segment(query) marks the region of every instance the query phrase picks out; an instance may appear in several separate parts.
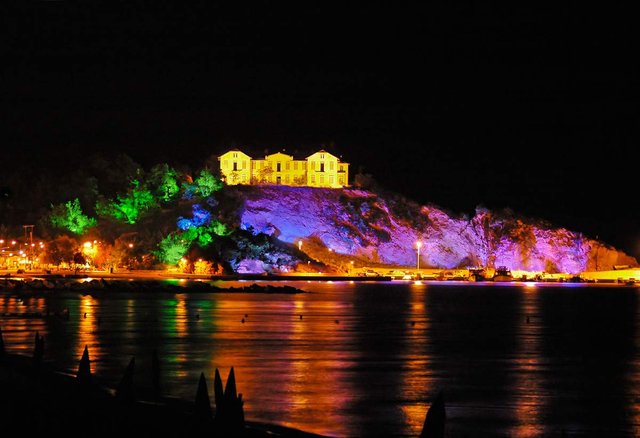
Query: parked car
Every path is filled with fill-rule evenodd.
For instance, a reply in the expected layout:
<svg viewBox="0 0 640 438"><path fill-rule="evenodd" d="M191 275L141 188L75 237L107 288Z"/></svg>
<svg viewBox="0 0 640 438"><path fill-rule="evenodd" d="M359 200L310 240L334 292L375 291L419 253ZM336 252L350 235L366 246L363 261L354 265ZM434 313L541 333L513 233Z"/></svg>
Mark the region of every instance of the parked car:
<svg viewBox="0 0 640 438"><path fill-rule="evenodd" d="M409 271L405 271L403 275L402 280L413 280L417 279L417 275L419 275L420 274L415 275L413 274Z"/></svg>
<svg viewBox="0 0 640 438"><path fill-rule="evenodd" d="M377 277L381 275L377 272L371 269L367 269L359 274L360 276L371 277Z"/></svg>
<svg viewBox="0 0 640 438"><path fill-rule="evenodd" d="M394 280L403 279L403 278L405 275L405 271L397 270L390 270L387 274L387 276L391 277Z"/></svg>

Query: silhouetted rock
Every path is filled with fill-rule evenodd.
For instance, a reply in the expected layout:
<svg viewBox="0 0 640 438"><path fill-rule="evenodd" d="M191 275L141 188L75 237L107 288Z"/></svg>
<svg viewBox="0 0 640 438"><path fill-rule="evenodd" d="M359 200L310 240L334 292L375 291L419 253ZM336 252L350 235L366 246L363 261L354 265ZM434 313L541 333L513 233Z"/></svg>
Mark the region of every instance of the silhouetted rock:
<svg viewBox="0 0 640 438"><path fill-rule="evenodd" d="M116 399L124 403L132 403L135 399L134 388L133 383L133 379L135 368L135 357L132 357L116 390Z"/></svg>
<svg viewBox="0 0 640 438"><path fill-rule="evenodd" d="M214 399L216 406L216 421L224 415L223 409L224 401L224 396L223 387L218 368L215 369L214 384Z"/></svg>
<svg viewBox="0 0 640 438"><path fill-rule="evenodd" d="M86 344L80 361L78 370L77 375L77 381L80 386L89 386L92 380L88 347Z"/></svg>
<svg viewBox="0 0 640 438"><path fill-rule="evenodd" d="M206 381L206 379L203 372L201 374L198 385L195 401L195 407L194 414L197 420L202 421L209 421L212 419L212 415L209 396Z"/></svg>
<svg viewBox="0 0 640 438"><path fill-rule="evenodd" d="M443 392L441 391L431 405L428 411L420 438L443 438L445 434L446 413Z"/></svg>
<svg viewBox="0 0 640 438"><path fill-rule="evenodd" d="M215 420L217 429L227 434L234 434L244 429L244 418L242 394L237 394L234 368L232 367L229 374L223 395L222 393L222 383L217 368L216 371L214 385L216 404L216 415Z"/></svg>
<svg viewBox="0 0 640 438"><path fill-rule="evenodd" d="M157 352L158 351L154 349L152 353L152 372L151 374L153 391L156 398L160 396L161 392L160 373L160 367Z"/></svg>
<svg viewBox="0 0 640 438"><path fill-rule="evenodd" d="M44 353L44 337L40 336L38 331L36 331L35 340L34 350L33 355L33 365L34 369L39 370L42 365Z"/></svg>
<svg viewBox="0 0 640 438"><path fill-rule="evenodd" d="M3 337L2 333L2 329L0 326L0 360L4 358L6 354L5 349Z"/></svg>

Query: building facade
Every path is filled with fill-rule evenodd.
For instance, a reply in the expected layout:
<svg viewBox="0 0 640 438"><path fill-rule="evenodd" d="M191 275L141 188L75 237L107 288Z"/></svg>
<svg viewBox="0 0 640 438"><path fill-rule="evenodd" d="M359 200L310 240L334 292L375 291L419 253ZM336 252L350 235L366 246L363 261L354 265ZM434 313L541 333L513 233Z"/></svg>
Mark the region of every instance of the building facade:
<svg viewBox="0 0 640 438"><path fill-rule="evenodd" d="M296 160L293 156L280 152L268 155L261 159L253 159L248 155L239 150L235 149L227 152L218 157L220 164L221 173L227 184L231 185L242 184L249 184L253 185L264 184L337 188L348 186L348 180L349 163L343 162L337 157L323 150L318 151L302 160Z"/></svg>

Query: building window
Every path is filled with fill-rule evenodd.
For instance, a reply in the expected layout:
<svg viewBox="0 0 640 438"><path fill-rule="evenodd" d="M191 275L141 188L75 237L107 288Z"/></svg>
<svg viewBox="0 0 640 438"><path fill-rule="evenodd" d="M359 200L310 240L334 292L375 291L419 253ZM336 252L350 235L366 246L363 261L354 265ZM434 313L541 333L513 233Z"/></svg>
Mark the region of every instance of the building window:
<svg viewBox="0 0 640 438"><path fill-rule="evenodd" d="M334 162L332 161L330 162L329 163L329 168L331 171L334 170Z"/></svg>
<svg viewBox="0 0 640 438"><path fill-rule="evenodd" d="M324 172L324 163L320 163L320 170L319 170L320 172Z"/></svg>
<svg viewBox="0 0 640 438"><path fill-rule="evenodd" d="M290 170L290 162L287 162L286 165L286 170Z"/></svg>
<svg viewBox="0 0 640 438"><path fill-rule="evenodd" d="M297 170L298 166L298 164L295 160L293 163L293 169L296 170Z"/></svg>
<svg viewBox="0 0 640 438"><path fill-rule="evenodd" d="M276 170L277 172L281 172L281 164L279 161L276 165Z"/></svg>
<svg viewBox="0 0 640 438"><path fill-rule="evenodd" d="M329 184L332 185L333 185L333 176L329 176L328 179Z"/></svg>
<svg viewBox="0 0 640 438"><path fill-rule="evenodd" d="M233 171L238 171L238 163L234 161L233 164Z"/></svg>
<svg viewBox="0 0 640 438"><path fill-rule="evenodd" d="M311 176L311 184L315 184L315 176L313 173Z"/></svg>
<svg viewBox="0 0 640 438"><path fill-rule="evenodd" d="M319 178L319 184L322 185L324 184L324 175L320 175Z"/></svg>
<svg viewBox="0 0 640 438"><path fill-rule="evenodd" d="M233 153L233 158L238 158L238 154L237 153Z"/></svg>
<svg viewBox="0 0 640 438"><path fill-rule="evenodd" d="M243 170L246 169L246 160L243 160L242 163L242 168Z"/></svg>
<svg viewBox="0 0 640 438"><path fill-rule="evenodd" d="M323 159L325 158L324 154L320 154L320 158Z"/></svg>

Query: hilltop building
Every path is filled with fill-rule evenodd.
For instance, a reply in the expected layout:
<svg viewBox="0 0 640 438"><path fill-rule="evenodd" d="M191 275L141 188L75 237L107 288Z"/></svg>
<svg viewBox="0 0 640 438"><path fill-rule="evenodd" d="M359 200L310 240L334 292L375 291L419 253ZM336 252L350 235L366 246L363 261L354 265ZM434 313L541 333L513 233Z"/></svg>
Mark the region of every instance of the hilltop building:
<svg viewBox="0 0 640 438"><path fill-rule="evenodd" d="M219 156L221 174L228 185L244 184L251 185L266 184L336 188L348 186L348 173L349 163L343 162L337 157L323 150L318 151L302 160L296 160L290 155L280 152L268 155L261 159L254 159L238 149L233 149Z"/></svg>

